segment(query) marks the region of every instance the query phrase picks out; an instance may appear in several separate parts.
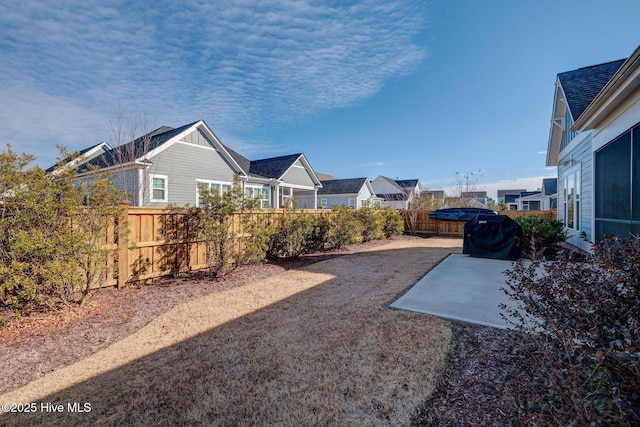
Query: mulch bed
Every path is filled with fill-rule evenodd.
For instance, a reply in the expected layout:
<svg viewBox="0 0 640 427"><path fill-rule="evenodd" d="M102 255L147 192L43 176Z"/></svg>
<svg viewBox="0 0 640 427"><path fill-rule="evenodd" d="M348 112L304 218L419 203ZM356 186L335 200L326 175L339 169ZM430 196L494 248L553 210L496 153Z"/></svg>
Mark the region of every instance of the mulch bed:
<svg viewBox="0 0 640 427"><path fill-rule="evenodd" d="M530 377L524 368L527 363L523 356L514 348L513 343L518 337L519 332L481 326L454 324L455 341L448 359L448 365L435 392L419 410L413 424L417 426L529 426L538 425L535 412L527 413L529 389Z"/></svg>

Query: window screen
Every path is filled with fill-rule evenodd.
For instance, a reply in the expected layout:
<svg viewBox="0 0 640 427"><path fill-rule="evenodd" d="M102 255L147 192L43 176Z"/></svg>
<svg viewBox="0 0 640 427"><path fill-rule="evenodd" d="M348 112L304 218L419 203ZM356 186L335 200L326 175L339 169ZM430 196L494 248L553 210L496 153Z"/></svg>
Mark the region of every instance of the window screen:
<svg viewBox="0 0 640 427"><path fill-rule="evenodd" d="M595 214L596 218L619 219L630 219L631 195L631 163L630 159L631 139L631 131L623 135L596 153L595 180L596 187L595 192L596 199Z"/></svg>

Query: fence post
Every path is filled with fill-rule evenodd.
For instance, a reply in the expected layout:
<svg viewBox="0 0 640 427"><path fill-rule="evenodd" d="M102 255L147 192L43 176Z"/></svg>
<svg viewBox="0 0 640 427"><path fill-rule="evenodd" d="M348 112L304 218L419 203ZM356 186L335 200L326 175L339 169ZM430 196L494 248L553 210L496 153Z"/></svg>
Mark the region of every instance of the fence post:
<svg viewBox="0 0 640 427"><path fill-rule="evenodd" d="M129 253L128 242L129 244L128 227L129 223L128 216L128 212L129 202L126 201L121 203L122 211L121 221L124 223L118 225L118 271L117 288L120 289L124 288L129 278Z"/></svg>

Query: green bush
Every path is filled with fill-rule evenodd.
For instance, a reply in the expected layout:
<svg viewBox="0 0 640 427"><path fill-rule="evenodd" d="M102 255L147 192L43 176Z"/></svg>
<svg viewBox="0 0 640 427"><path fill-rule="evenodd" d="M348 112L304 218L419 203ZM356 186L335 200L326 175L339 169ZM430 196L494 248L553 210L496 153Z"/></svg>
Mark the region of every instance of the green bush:
<svg viewBox="0 0 640 427"><path fill-rule="evenodd" d="M314 237L314 219L311 214L298 211L293 212L277 219L268 245L267 256L270 259L275 259L279 257L292 258L296 258L305 253L310 252L313 247Z"/></svg>
<svg viewBox="0 0 640 427"><path fill-rule="evenodd" d="M553 258L558 252L560 248L559 244L565 241L567 236L562 222L552 218L543 218L533 215L516 217L515 221L521 225L523 232L524 239L523 246L523 257L534 258L541 256L547 258Z"/></svg>
<svg viewBox="0 0 640 427"><path fill-rule="evenodd" d="M338 207L334 206L331 218L331 226L329 231L328 240L329 247L338 249L350 244L360 243L362 241L363 229L361 222L357 218L354 210L344 207Z"/></svg>
<svg viewBox="0 0 640 427"><path fill-rule="evenodd" d="M402 235L404 232L404 217L401 211L388 208L384 208L377 210L383 219L383 231L384 237L389 238L395 235Z"/></svg>
<svg viewBox="0 0 640 427"><path fill-rule="evenodd" d="M528 264L519 261L507 274L508 279L505 291L518 309L503 307L515 320L514 325L524 332L514 344L518 352L525 356L532 383L525 386L527 396L514 397L516 401L526 400L534 403L533 407L539 408L539 425L640 425L640 295L640 237L633 237L626 240L607 240L595 246L593 256L577 262L562 254L554 261L535 260Z"/></svg>
<svg viewBox="0 0 640 427"><path fill-rule="evenodd" d="M53 173L47 173L38 166L28 168L34 157L27 155L18 155L8 146L6 152L0 153L0 309L6 313L25 314L31 311L54 309L62 305L82 303L105 278L107 273L107 258L115 255L115 250L105 245L108 230L114 231L113 224L123 220L120 202L124 196L117 190L111 178L105 175L99 175L86 180L77 180L76 170L72 168L62 168ZM121 239L126 235L126 228L116 229ZM69 155L62 150L62 157L66 159Z"/></svg>
<svg viewBox="0 0 640 427"><path fill-rule="evenodd" d="M384 219L379 209L368 207L364 207L354 212L354 214L362 226L362 241L365 242L384 238Z"/></svg>

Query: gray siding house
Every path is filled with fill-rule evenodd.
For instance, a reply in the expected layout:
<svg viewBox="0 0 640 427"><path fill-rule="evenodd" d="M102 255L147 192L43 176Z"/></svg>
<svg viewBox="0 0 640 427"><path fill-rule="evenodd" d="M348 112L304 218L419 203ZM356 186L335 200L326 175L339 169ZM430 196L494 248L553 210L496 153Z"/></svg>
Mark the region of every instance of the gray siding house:
<svg viewBox="0 0 640 427"><path fill-rule="evenodd" d="M162 127L126 144L116 147L103 143L80 152L80 157L66 164L79 167L79 179L89 179L95 173L113 173L118 187L124 191L133 206L167 206L171 204L197 206L200 200L199 193L201 187L224 193L232 188L234 177L238 177L244 191L248 197L259 199L263 208L284 206L298 191L306 191L316 195L321 185L309 163L303 154L298 154L251 161L222 144L203 120L177 128ZM51 173L55 173L54 168L50 168Z"/></svg>
<svg viewBox="0 0 640 427"><path fill-rule="evenodd" d="M558 218L563 221L569 232L569 242L585 249L590 249L590 242L600 241L605 235L616 234L624 237L631 233L638 234L640 229L640 47L629 58L583 68L558 74L557 78L547 156L547 166L558 166L557 192Z"/></svg>
<svg viewBox="0 0 640 427"><path fill-rule="evenodd" d="M381 199L376 196L372 186L368 178L353 178L349 179L339 179L325 180L321 181L322 186L317 193L317 203L310 197L302 197L298 199L298 207L305 208L317 207L318 208L331 208L334 206L343 206L355 209L359 209L363 207L372 207L380 205Z"/></svg>

